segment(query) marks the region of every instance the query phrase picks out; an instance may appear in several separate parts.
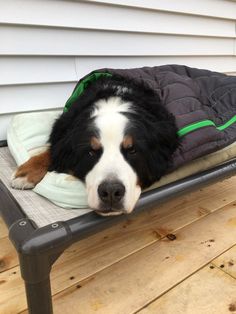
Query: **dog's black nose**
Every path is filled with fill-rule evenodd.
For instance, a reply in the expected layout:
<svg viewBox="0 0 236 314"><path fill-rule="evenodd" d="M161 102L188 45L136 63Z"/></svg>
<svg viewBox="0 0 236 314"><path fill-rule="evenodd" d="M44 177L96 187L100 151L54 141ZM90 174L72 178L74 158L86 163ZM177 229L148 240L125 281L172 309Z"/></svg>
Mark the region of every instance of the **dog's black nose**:
<svg viewBox="0 0 236 314"><path fill-rule="evenodd" d="M98 194L101 200L106 204L112 206L116 205L123 197L125 193L125 187L121 182L117 181L103 181L98 187Z"/></svg>

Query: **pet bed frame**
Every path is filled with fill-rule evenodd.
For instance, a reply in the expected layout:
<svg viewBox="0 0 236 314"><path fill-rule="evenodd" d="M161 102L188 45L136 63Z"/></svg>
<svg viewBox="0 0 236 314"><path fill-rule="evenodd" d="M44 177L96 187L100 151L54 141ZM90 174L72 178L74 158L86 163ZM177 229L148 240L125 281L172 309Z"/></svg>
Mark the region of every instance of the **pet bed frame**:
<svg viewBox="0 0 236 314"><path fill-rule="evenodd" d="M37 227L36 223L26 215L17 201L0 179L0 212L3 219L9 229L9 237L18 253L22 278L24 279L28 305L28 310L30 314L49 314L53 313L50 281L50 272L52 266L57 259L71 244L121 221L127 219L125 215L113 217L101 217L92 212L83 215L66 221L56 221L45 226L41 227ZM171 198L218 181L228 178L236 173L236 157L209 170L198 173L156 189L149 191L143 193L134 211L136 213L153 206L155 206ZM6 141L0 141L0 147L8 146ZM37 208L37 202L34 207Z"/></svg>

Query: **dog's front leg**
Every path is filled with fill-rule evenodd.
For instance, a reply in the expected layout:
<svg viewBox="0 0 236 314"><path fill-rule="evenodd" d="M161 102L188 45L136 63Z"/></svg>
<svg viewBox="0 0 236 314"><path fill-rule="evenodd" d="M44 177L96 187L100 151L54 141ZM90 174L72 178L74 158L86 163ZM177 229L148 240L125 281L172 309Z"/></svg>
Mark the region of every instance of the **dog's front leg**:
<svg viewBox="0 0 236 314"><path fill-rule="evenodd" d="M11 183L11 186L16 189L30 189L34 188L35 185L41 181L47 172L50 164L50 151L49 149L44 152L39 154L32 157L26 162L19 167L13 175Z"/></svg>

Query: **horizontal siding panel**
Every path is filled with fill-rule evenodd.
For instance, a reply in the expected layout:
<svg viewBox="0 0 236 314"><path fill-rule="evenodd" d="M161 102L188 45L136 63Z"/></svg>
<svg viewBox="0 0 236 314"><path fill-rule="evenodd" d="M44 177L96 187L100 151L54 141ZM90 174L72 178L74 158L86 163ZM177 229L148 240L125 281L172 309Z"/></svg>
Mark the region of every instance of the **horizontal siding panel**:
<svg viewBox="0 0 236 314"><path fill-rule="evenodd" d="M41 83L52 82L63 82L76 81L77 79L75 64L75 58L71 57L67 58L55 57L40 57L42 58L34 57L0 57L0 67L1 71L0 80L0 85L17 84Z"/></svg>
<svg viewBox="0 0 236 314"><path fill-rule="evenodd" d="M213 71L224 72L223 73L236 71L236 57L226 57L218 56L220 57L210 56L197 57L183 56L165 56L161 57L76 57L76 71L78 75L78 79L82 77L88 73L96 69L109 67L118 68L129 68L147 66L157 66L167 64L184 64L191 67L202 68L207 68Z"/></svg>
<svg viewBox="0 0 236 314"><path fill-rule="evenodd" d="M122 56L127 55L232 55L235 53L234 48L234 39L228 38L213 38L184 36L164 35L133 33L129 33L102 31L71 30L33 27L2 26L0 29L0 42L5 42L0 47L0 54L11 55L105 55L118 55Z"/></svg>
<svg viewBox="0 0 236 314"><path fill-rule="evenodd" d="M105 4L126 6L140 8L140 9L159 10L171 12L190 14L201 15L212 17L224 18L231 19L236 19L235 1L219 0L167 0L131 0L87 0L90 2L101 3Z"/></svg>
<svg viewBox="0 0 236 314"><path fill-rule="evenodd" d="M1 4L0 23L27 25L32 25L71 28L112 30L123 31L146 32L152 33L181 34L224 37L235 37L235 21L231 20L211 18L191 15L175 14L167 12L147 10L142 10L135 8L106 5L86 2L87 3L76 2L56 1L28 1L22 0L17 2L9 0ZM141 24L140 21L146 21Z"/></svg>
<svg viewBox="0 0 236 314"><path fill-rule="evenodd" d="M189 56L166 56L150 57L146 56L118 57L90 57L86 56L82 57L37 57L23 57L13 56L11 57L0 57L0 64L1 73L0 80L0 86L10 85L39 84L51 83L74 82L78 80L83 76L96 69L108 67L121 68L125 68L147 66L156 66L166 64L184 64L192 67L203 68L207 68L214 71L225 72L229 72L236 71L236 57L214 56L191 57Z"/></svg>
<svg viewBox="0 0 236 314"><path fill-rule="evenodd" d="M54 109L63 107L66 101L71 94L75 85L75 81L74 83L49 84L31 85L24 85L2 86L0 89L0 114L11 113L15 113L23 111L43 110L48 109Z"/></svg>

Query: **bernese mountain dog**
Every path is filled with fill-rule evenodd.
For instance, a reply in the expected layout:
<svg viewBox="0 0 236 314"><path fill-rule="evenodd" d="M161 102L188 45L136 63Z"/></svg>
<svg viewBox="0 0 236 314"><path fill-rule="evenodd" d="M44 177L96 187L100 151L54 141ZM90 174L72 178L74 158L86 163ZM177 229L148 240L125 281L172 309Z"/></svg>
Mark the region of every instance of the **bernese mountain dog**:
<svg viewBox="0 0 236 314"><path fill-rule="evenodd" d="M88 86L80 97L76 100L68 111L63 113L54 124L49 139L49 149L45 152L33 157L17 169L12 181L12 186L16 188L33 188L43 177L49 171L72 174L84 182L86 186L89 207L102 215L118 215L124 213L131 213L143 189L148 187L163 176L171 165L172 156L179 144L175 119L161 103L159 96L151 89L117 76L101 78Z"/></svg>

